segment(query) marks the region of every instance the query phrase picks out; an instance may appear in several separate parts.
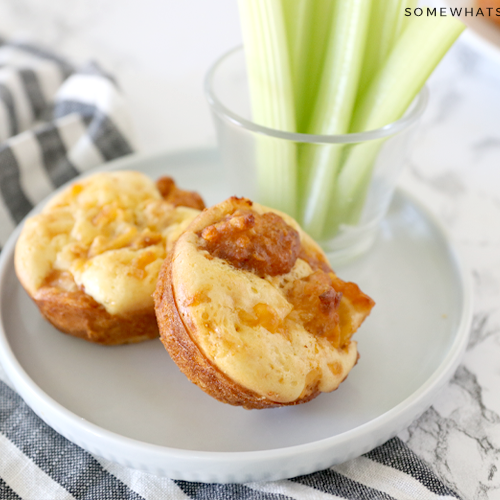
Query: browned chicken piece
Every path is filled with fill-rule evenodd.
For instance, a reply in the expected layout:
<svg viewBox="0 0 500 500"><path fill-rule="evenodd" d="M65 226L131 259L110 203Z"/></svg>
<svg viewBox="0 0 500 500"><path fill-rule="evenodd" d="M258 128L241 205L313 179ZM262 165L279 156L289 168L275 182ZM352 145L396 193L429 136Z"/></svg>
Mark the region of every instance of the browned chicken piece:
<svg viewBox="0 0 500 500"><path fill-rule="evenodd" d="M206 248L211 255L226 260L238 268L250 270L261 276L267 275L274 276L287 273L291 270L300 252L300 240L299 233L284 222L282 218L276 214L270 212L260 215L244 209L238 210L221 221L207 227L201 232L201 236L206 243Z"/></svg>
<svg viewBox="0 0 500 500"><path fill-rule="evenodd" d="M203 210L205 206L204 202L200 195L196 192L179 189L171 177L164 176L157 180L157 187L164 200L176 206L183 206L193 208L199 210Z"/></svg>

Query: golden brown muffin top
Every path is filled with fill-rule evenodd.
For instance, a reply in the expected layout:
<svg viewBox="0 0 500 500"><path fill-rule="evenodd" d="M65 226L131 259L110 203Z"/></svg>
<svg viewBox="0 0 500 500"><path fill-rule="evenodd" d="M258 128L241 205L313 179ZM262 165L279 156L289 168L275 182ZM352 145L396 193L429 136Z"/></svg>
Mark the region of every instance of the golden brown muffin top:
<svg viewBox="0 0 500 500"><path fill-rule="evenodd" d="M53 197L40 214L27 220L16 247L16 270L23 285L30 295L34 296L40 287L56 283L63 288L77 287L93 298L111 314L120 314L153 306L152 295L163 259L177 237L199 212L195 209L173 204L163 198L158 186L144 174L132 171L118 171L95 174L73 184ZM173 194L180 190L170 189Z"/></svg>
<svg viewBox="0 0 500 500"><path fill-rule="evenodd" d="M336 276L318 245L288 216L244 199L232 198L201 213L179 239L172 251L172 282L177 310L192 339L221 372L241 386L275 402L286 403L301 399L316 391L327 392L336 389L357 361L357 348L351 337L373 306L373 301L353 283L345 283Z"/></svg>

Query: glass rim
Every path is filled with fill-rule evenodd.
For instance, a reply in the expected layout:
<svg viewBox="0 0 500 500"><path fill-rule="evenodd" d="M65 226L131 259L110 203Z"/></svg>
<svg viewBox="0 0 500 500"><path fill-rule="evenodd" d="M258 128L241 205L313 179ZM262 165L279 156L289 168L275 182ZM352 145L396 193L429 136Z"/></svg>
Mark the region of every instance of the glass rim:
<svg viewBox="0 0 500 500"><path fill-rule="evenodd" d="M423 87L403 117L396 121L379 128L363 132L332 135L310 134L283 131L260 125L239 115L228 108L219 100L213 88L214 77L219 67L236 52L243 51L243 45L239 45L225 53L216 60L209 69L205 77L204 84L205 95L210 106L215 112L235 125L247 130L264 135L295 142L308 143L357 143L389 137L402 131L415 123L422 115L426 107L429 93L427 87Z"/></svg>

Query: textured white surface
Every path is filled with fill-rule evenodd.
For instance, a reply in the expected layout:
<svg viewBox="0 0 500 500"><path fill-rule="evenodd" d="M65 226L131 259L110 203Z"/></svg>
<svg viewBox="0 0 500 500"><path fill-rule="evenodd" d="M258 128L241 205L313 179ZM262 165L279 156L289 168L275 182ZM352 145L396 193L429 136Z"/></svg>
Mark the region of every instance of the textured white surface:
<svg viewBox="0 0 500 500"><path fill-rule="evenodd" d="M437 404L400 435L420 456L429 461L441 476L467 499L500 499L500 269L500 66L497 59L475 51L478 45L468 45L465 37L452 50L430 79L431 99L416 146L412 164L402 176L401 184L427 205L445 225L472 269L475 295L475 314L471 338L463 364L452 381L442 392ZM138 139L144 150L174 149L213 144L214 133L202 90L203 75L212 61L224 51L240 42L240 34L235 0L144 0L140 2L111 0L78 0L69 4L62 0L4 0L0 5L0 35L5 36L22 33L78 60L96 59L117 76L129 99Z"/></svg>
<svg viewBox="0 0 500 500"><path fill-rule="evenodd" d="M413 163L402 176L401 183L429 207L447 227L456 245L472 270L475 308L470 340L463 362L451 382L442 392L433 407L399 436L420 456L429 462L443 479L466 499L500 499L500 491L500 207L500 64L483 56L464 43L460 43L453 50L431 78L431 102L423 123L413 156Z"/></svg>

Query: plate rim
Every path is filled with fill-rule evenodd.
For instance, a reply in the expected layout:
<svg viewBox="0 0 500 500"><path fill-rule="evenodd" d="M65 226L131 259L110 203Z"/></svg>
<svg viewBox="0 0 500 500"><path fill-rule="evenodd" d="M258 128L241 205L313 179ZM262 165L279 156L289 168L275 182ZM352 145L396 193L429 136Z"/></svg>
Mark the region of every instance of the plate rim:
<svg viewBox="0 0 500 500"><path fill-rule="evenodd" d="M358 444L357 451L346 459L360 455L391 438L408 425L431 405L435 395L449 380L458 366L467 345L472 318L473 301L470 271L454 246L443 223L419 200L406 190L398 188L397 193L410 202L439 234L461 287L460 294L462 309L453 340L445 357L427 380L405 399L381 415L361 425L336 435L302 444L264 450L234 451L196 451L148 443L103 428L75 414L44 392L28 374L15 355L8 340L1 309L0 314L0 361L8 378L18 393L41 419L66 438L90 452L116 463L162 476L193 481L222 483L281 479L320 470L336 463L331 450L372 435L370 443L363 447ZM112 161L104 166L84 172L82 176L103 170L114 170L176 154L188 153L195 150L187 149L146 154L138 153ZM0 255L0 293L5 287L16 242L25 220L53 195L55 191L33 209L11 234ZM278 460L295 462L299 455L302 459L298 464L283 464L289 467L270 471L269 464ZM139 457L134 461L129 458L117 457L125 449L132 450L127 454ZM311 461L308 467L303 465L304 458ZM380 439L373 439L374 434L382 435ZM253 473L248 471L249 466L256 469ZM396 420L400 423L391 427L391 423ZM77 435L83 433L87 441ZM213 150L199 148L200 152ZM75 181L79 176L60 188ZM100 447L108 448L104 452Z"/></svg>

